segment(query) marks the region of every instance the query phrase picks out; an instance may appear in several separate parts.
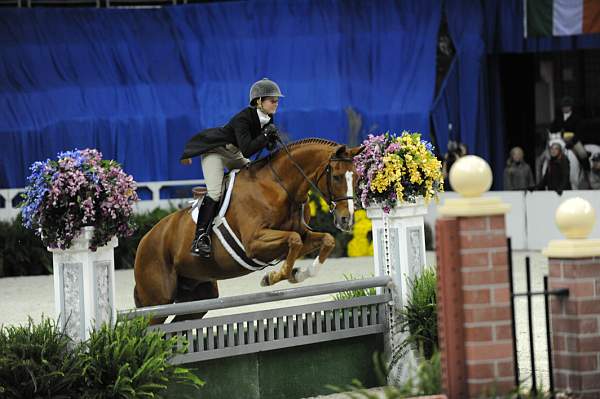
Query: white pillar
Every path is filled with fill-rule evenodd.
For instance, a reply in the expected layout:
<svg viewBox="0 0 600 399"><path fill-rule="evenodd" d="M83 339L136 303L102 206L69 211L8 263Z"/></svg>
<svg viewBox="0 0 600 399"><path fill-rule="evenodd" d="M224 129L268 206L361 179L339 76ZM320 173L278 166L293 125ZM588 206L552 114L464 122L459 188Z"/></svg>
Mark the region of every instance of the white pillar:
<svg viewBox="0 0 600 399"><path fill-rule="evenodd" d="M386 215L381 207L367 207L367 216L372 220L372 232L374 247L374 276L390 275L396 291L396 299L401 301L395 305L401 308L407 301L409 294L409 280L420 274L423 270L426 262L425 235L424 230L424 216L427 212L427 208L422 200L414 204L404 204L391 209Z"/></svg>
<svg viewBox="0 0 600 399"><path fill-rule="evenodd" d="M102 323L109 322L113 324L116 322L116 311L114 297L114 249L119 243L115 236L104 246L99 248L94 252L89 250L89 242L93 235L94 227L84 227L81 235L74 239L71 247L67 250L49 249L53 254L55 309L60 328L76 341L86 340L89 336L90 330L94 327L99 328Z"/></svg>
<svg viewBox="0 0 600 399"><path fill-rule="evenodd" d="M389 364L388 384L394 385L401 385L413 377L417 366L416 353L412 350L406 351L398 360L399 350L408 336L409 331L403 331L400 327L401 320L397 316L407 302L410 294L410 282L423 271L426 261L424 226L424 215L428 212L425 203L421 200L414 204L403 204L392 209L386 214L381 207L367 207L367 216L372 220L372 231L374 247L374 272L375 276L388 275L392 278L392 294L393 302L389 304L387 311L388 329L385 334L384 347L384 355Z"/></svg>

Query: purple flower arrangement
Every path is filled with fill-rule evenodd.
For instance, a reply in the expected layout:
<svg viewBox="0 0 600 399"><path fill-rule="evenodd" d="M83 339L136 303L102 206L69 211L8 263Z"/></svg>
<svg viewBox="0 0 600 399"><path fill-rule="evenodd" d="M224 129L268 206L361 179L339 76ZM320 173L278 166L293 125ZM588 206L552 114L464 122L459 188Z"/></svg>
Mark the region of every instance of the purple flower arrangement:
<svg viewBox="0 0 600 399"><path fill-rule="evenodd" d="M434 156L432 144L421 139L421 134L404 132L399 136L389 133L378 135L370 135L363 143L365 150L353 159L358 177L358 184L360 199L363 207L379 204L387 214L396 204L406 203L415 203L418 198L423 198L428 203L432 198L437 199L437 194L443 190L443 178L441 168L441 162Z"/></svg>
<svg viewBox="0 0 600 399"><path fill-rule="evenodd" d="M113 236L126 237L133 234L134 226L132 221L133 205L138 199L136 191L137 186L131 175L126 174L118 163L112 160L102 160L102 154L93 148L59 153L56 160L49 159L44 162L35 162L30 168L32 173L28 178L28 184L23 195L25 200L22 204L22 215L24 227L34 229L46 247L65 249L70 247L73 240L84 226L91 226L95 228L89 249L93 251L107 243Z"/></svg>

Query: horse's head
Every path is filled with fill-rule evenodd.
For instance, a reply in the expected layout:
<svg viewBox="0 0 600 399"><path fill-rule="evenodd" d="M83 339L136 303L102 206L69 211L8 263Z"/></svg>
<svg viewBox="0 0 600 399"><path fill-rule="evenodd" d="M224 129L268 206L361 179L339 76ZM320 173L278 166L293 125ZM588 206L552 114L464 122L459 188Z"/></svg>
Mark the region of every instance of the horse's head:
<svg viewBox="0 0 600 399"><path fill-rule="evenodd" d="M350 231L353 225L354 203L354 189L356 181L356 175L354 167L353 158L361 152L365 148L363 146L348 148L344 145L339 145L332 154L317 180L317 185L319 189L324 195L325 199L329 204L330 212L334 214L334 223L337 228L344 231Z"/></svg>

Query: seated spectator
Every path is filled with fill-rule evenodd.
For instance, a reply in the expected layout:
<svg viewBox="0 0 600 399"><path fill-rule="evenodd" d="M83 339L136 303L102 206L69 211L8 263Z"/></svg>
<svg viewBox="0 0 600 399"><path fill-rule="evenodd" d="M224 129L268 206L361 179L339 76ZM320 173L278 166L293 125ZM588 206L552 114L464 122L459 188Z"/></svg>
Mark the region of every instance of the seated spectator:
<svg viewBox="0 0 600 399"><path fill-rule="evenodd" d="M595 152L592 156L590 160L591 168L589 175L590 189L600 189L600 152Z"/></svg>
<svg viewBox="0 0 600 399"><path fill-rule="evenodd" d="M550 154L550 158L547 163L543 177L536 187L538 190L552 190L561 195L564 190L571 190L571 185L569 177L570 173L570 169L569 162L564 153L564 142L561 140L553 140L549 142Z"/></svg>
<svg viewBox="0 0 600 399"><path fill-rule="evenodd" d="M523 150L519 147L514 147L510 152L510 156L507 161L507 165L504 171L504 190L524 190L535 186L535 184L532 171L530 167L524 160L524 155Z"/></svg>

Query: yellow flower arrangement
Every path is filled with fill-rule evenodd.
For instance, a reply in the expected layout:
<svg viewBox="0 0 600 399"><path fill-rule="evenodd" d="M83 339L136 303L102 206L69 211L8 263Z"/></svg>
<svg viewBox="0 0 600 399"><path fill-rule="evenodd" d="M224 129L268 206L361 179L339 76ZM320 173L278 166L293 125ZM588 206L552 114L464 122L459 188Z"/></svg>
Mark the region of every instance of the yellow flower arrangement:
<svg viewBox="0 0 600 399"><path fill-rule="evenodd" d="M443 190L443 179L440 161L433 155L433 145L421 139L420 133L410 133L405 131L398 137L389 133L377 136L370 135L363 143L365 150L355 158L355 164L359 181L359 192L363 208L375 202L383 205L384 211L388 212L395 204L403 202L415 202L418 197L423 197L426 202L437 198L437 194Z"/></svg>

